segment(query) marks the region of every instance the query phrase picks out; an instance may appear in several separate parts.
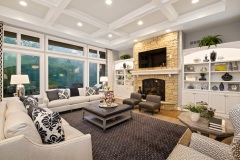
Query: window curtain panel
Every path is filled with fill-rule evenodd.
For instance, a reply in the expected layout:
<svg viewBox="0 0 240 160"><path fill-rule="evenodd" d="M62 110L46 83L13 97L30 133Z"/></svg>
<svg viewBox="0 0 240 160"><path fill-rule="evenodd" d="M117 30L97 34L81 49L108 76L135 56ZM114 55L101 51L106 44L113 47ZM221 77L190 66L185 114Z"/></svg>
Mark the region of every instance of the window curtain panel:
<svg viewBox="0 0 240 160"><path fill-rule="evenodd" d="M2 101L3 93L2 95L3 85L3 77L2 79L3 75L3 32L4 34L3 28L3 24L4 23L0 22L0 61L1 59L0 64L0 101Z"/></svg>

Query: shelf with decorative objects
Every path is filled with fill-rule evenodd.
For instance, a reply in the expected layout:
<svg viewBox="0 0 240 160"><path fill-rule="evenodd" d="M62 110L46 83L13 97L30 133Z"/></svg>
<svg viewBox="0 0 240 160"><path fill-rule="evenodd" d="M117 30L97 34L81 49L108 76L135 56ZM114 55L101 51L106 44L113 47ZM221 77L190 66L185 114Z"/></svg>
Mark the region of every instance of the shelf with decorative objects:
<svg viewBox="0 0 240 160"><path fill-rule="evenodd" d="M133 63L133 58L129 59L115 61L114 86L114 93L115 97L120 98L125 98L130 97L130 95L133 91L134 87L133 86L134 81L134 77L132 74L134 64Z"/></svg>
<svg viewBox="0 0 240 160"><path fill-rule="evenodd" d="M198 51L194 48L194 52L190 53L190 50L187 50L185 54L183 50L183 69L182 73L183 77L182 86L183 87L182 94L182 106L190 102L206 101L210 106L218 110L216 112L224 114L228 114L229 108L236 104L240 104L240 61L239 57L240 53L240 47L238 48L224 48L206 49ZM220 100L224 105L220 103L216 101Z"/></svg>

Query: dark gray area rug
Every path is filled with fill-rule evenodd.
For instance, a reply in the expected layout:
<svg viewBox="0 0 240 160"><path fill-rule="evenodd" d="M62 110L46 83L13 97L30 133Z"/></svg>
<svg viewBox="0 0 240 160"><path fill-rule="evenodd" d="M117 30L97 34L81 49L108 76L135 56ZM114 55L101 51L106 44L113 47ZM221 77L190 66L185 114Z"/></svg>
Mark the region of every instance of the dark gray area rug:
<svg viewBox="0 0 240 160"><path fill-rule="evenodd" d="M105 131L102 129L87 121L82 121L82 110L76 110L72 112L61 113L61 115L70 125L79 130L83 133L92 135L93 155L93 160L162 160L166 159L176 145L179 140L187 128L186 127L164 121L142 115L137 113L133 113L133 120L128 120L110 128Z"/></svg>

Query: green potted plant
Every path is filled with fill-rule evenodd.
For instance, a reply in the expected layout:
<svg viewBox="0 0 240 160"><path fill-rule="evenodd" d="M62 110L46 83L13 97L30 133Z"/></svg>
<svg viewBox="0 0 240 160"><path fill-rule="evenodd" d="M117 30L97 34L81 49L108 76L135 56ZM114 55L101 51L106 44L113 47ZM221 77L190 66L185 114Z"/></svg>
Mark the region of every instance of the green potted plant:
<svg viewBox="0 0 240 160"><path fill-rule="evenodd" d="M204 111L203 106L204 105L198 104L190 103L185 106L182 107L185 109L186 109L190 111L190 116L191 120L195 122L199 120L200 116L200 114Z"/></svg>
<svg viewBox="0 0 240 160"><path fill-rule="evenodd" d="M127 59L131 58L130 54L124 54L120 56L120 59L124 60L122 59Z"/></svg>
<svg viewBox="0 0 240 160"><path fill-rule="evenodd" d="M209 49L211 45L213 45L218 46L216 45L222 43L222 39L218 37L223 36L221 35L214 35L216 36L211 36L203 37L198 46L200 47L204 46L208 46Z"/></svg>

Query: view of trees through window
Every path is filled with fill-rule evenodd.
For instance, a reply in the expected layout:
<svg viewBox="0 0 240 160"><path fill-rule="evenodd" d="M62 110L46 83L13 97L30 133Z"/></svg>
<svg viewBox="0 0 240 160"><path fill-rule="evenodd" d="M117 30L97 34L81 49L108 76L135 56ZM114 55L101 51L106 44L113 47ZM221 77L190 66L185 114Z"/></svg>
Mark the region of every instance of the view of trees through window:
<svg viewBox="0 0 240 160"><path fill-rule="evenodd" d="M39 95L40 93L40 58L39 56L21 55L21 74L24 75L28 75L29 77L30 84L25 84L25 94L28 95Z"/></svg>
<svg viewBox="0 0 240 160"><path fill-rule="evenodd" d="M17 92L16 91L16 85L10 85L11 75L15 75L16 73L17 54L14 53L4 52L3 57L3 88L3 96L6 97L13 97L13 93Z"/></svg>
<svg viewBox="0 0 240 160"><path fill-rule="evenodd" d="M48 60L49 64L48 65L48 77L49 83L48 85L49 89L60 88L65 88L76 87L80 88L83 87L83 72L84 62L82 61L66 59L61 58L57 58L49 57Z"/></svg>
<svg viewBox="0 0 240 160"><path fill-rule="evenodd" d="M97 84L97 65L99 64L90 62L89 65L89 86L92 87L96 84Z"/></svg>

